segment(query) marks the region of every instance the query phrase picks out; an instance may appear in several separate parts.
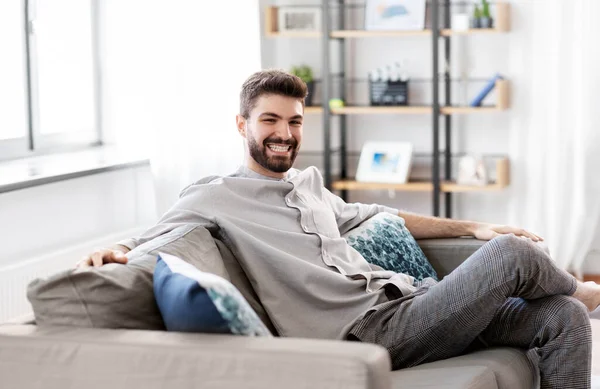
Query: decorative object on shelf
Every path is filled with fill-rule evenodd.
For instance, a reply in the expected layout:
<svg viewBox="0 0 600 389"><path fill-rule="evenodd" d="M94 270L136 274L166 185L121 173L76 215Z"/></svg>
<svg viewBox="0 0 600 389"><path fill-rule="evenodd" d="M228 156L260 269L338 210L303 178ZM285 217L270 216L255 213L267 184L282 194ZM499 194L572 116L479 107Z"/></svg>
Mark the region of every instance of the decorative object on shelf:
<svg viewBox="0 0 600 389"><path fill-rule="evenodd" d="M499 74L498 73L490 79L474 99L471 101L470 106L472 107L476 107L481 106L482 101L483 101L488 94L493 90L498 80L502 80L504 78Z"/></svg>
<svg viewBox="0 0 600 389"><path fill-rule="evenodd" d="M470 19L468 14L466 13L458 13L452 15L451 24L451 26L452 30L457 31L466 31L469 29L470 25Z"/></svg>
<svg viewBox="0 0 600 389"><path fill-rule="evenodd" d="M490 6L488 0L481 0L482 2L482 13L480 21L480 27L483 28L492 28L493 26L493 20L491 16L490 10Z"/></svg>
<svg viewBox="0 0 600 389"><path fill-rule="evenodd" d="M365 11L365 30L423 30L425 27L425 20L426 0L366 0Z"/></svg>
<svg viewBox="0 0 600 389"><path fill-rule="evenodd" d="M464 156L459 161L457 184L461 185L484 186L488 184L487 171L483 159L479 157L469 156Z"/></svg>
<svg viewBox="0 0 600 389"><path fill-rule="evenodd" d="M333 98L329 100L329 105L330 109L341 108L343 108L345 105L344 101L341 99L337 98Z"/></svg>
<svg viewBox="0 0 600 389"><path fill-rule="evenodd" d="M278 32L317 32L321 31L321 7L280 7L278 11Z"/></svg>
<svg viewBox="0 0 600 389"><path fill-rule="evenodd" d="M493 28L493 19L491 16L489 0L481 0L481 9L478 4L475 4L474 7L473 17L471 21L471 28Z"/></svg>
<svg viewBox="0 0 600 389"><path fill-rule="evenodd" d="M404 142L366 142L363 147L360 155L359 164L356 176L356 180L360 182L402 183L407 183L411 167L413 148L412 144Z"/></svg>
<svg viewBox="0 0 600 389"><path fill-rule="evenodd" d="M313 106L314 86L314 81L312 68L307 65L302 65L300 66L296 66L292 67L290 73L302 79L306 83L308 91L308 95L305 99L305 106Z"/></svg>
<svg viewBox="0 0 600 389"><path fill-rule="evenodd" d="M404 106L408 105L408 76L403 70L400 64L397 61L393 70L389 65L385 70L381 68L371 72L369 76L369 91L370 105L375 106L389 105L394 106Z"/></svg>
<svg viewBox="0 0 600 389"><path fill-rule="evenodd" d="M471 20L471 28L481 28L481 20L482 14L481 10L477 4L475 4L473 14L473 16Z"/></svg>

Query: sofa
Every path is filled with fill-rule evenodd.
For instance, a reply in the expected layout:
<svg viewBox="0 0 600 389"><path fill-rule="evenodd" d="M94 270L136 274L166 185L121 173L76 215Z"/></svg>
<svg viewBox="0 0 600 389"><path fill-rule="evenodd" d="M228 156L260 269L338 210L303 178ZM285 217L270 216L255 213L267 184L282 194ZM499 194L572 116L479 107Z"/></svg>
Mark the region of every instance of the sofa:
<svg viewBox="0 0 600 389"><path fill-rule="evenodd" d="M166 332L155 323L146 328L135 321L129 324L127 314L136 318L155 314L139 304L119 303L116 296L108 306L90 294L85 307L86 321L78 322L64 312L74 312L56 291L56 284L49 290L46 283L45 289L36 294L55 304L49 312L36 309L37 302L28 291L37 317L0 325L0 389L50 389L83 388L87 389L176 388L231 388L342 389L440 388L499 389L530 389L540 387L535 352L510 348L493 348L476 351L452 358L392 372L389 354L383 347L373 344L347 341L273 337L245 337L234 335ZM269 328L274 329L237 261L223 243L201 228L185 233L209 259L194 265L202 269L224 274L237 287ZM484 243L472 238L418 240L418 242L440 278L449 273ZM128 254L132 265L134 256L151 256L159 250L180 254L184 244L180 235L141 247ZM114 311L120 311L125 317L117 324L104 320ZM146 277L130 279L132 285L142 285L150 281ZM95 273L82 274L82 285L89 285Z"/></svg>

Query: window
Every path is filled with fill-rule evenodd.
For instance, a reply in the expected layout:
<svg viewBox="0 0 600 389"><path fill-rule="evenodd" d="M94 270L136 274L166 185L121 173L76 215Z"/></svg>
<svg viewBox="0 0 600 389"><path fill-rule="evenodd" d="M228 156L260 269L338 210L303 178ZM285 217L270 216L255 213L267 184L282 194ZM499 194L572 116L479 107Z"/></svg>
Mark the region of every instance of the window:
<svg viewBox="0 0 600 389"><path fill-rule="evenodd" d="M21 1L0 1L0 59L0 116L0 144L9 144L15 147L25 147L24 140L28 132L27 96L25 92L27 87L25 45L25 35L23 26L24 20L24 12Z"/></svg>
<svg viewBox="0 0 600 389"><path fill-rule="evenodd" d="M97 99L97 50L94 0L1 0L0 5L0 50L3 59L0 63L0 149L0 160L39 151L57 150L99 143Z"/></svg>

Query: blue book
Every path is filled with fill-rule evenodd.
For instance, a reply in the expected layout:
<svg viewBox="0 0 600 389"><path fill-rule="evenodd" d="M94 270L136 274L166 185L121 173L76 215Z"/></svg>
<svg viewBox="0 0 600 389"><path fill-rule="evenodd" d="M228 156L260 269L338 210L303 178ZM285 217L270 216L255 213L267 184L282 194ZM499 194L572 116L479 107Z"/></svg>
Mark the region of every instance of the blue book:
<svg viewBox="0 0 600 389"><path fill-rule="evenodd" d="M495 86L496 81L504 78L501 75L497 73L494 77L491 78L485 86L479 93L472 101L470 104L471 107L476 107L481 106L482 101L483 101L488 94L492 91Z"/></svg>

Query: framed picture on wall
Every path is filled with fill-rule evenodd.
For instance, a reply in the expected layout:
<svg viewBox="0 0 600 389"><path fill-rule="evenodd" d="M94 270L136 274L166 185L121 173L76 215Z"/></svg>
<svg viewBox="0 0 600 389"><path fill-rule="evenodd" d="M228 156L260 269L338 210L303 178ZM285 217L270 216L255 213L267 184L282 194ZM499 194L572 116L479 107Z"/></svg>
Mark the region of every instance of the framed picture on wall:
<svg viewBox="0 0 600 389"><path fill-rule="evenodd" d="M319 32L321 29L321 9L318 7L280 7L278 11L278 28L279 32Z"/></svg>
<svg viewBox="0 0 600 389"><path fill-rule="evenodd" d="M365 30L423 30L425 26L426 0L366 0L365 7Z"/></svg>
<svg viewBox="0 0 600 389"><path fill-rule="evenodd" d="M413 146L409 143L403 142L366 142L362 148L356 177L356 181L365 182L392 183L406 183L409 177L412 161Z"/></svg>

